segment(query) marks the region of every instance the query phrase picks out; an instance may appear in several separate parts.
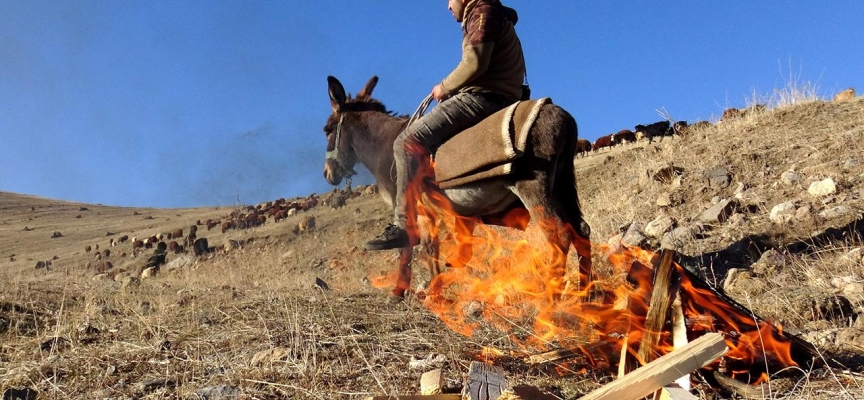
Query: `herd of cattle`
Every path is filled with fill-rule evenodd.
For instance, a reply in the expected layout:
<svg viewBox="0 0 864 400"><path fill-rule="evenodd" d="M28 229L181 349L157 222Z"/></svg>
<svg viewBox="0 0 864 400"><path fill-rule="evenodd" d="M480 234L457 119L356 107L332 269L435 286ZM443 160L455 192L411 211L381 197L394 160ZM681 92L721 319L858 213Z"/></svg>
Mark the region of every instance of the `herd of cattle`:
<svg viewBox="0 0 864 400"><path fill-rule="evenodd" d="M684 137L695 131L704 129L713 126L709 121L701 121L691 124L686 121L674 121L664 120L646 125L640 124L635 126L633 130L625 129L612 134L601 136L592 143L585 139L578 139L577 146L577 156L586 156L593 152L598 152L605 148L610 148L647 139L650 144L656 139L661 140L665 137L679 136ZM765 105L758 104L744 109L730 108L725 110L720 120L722 122L765 111Z"/></svg>
<svg viewBox="0 0 864 400"><path fill-rule="evenodd" d="M183 254L191 251L196 256L201 256L218 251L219 247L211 246L206 237L199 237L205 230L220 229L222 234L230 230L247 229L262 226L270 219L275 223L284 221L291 217L321 206L328 206L332 209L337 209L345 206L346 200L365 195L378 194L378 185L364 185L353 189L336 189L324 195L312 194L307 197L290 201L283 198L253 206L247 206L233 211L219 219L198 220L184 228L178 228L165 232L154 233L143 237L130 236L125 234L109 240L105 247L100 250L100 244L84 246L84 254L93 254L92 262L86 262L86 269L93 270L98 274L106 273L113 268L112 256L116 258L137 257L143 253L153 249L146 262L137 269L139 274L151 276L159 272L159 268L166 263L166 256L170 254ZM291 231L297 234L315 229L315 218L311 215L302 216ZM50 270L52 261L39 261L34 268ZM59 232L55 232L52 238L61 236Z"/></svg>

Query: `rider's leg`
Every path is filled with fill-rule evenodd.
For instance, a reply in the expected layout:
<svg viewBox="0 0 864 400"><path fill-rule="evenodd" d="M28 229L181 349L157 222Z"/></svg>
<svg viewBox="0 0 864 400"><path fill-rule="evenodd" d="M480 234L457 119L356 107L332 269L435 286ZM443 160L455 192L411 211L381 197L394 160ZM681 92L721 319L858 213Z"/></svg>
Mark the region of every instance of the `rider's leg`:
<svg viewBox="0 0 864 400"><path fill-rule="evenodd" d="M412 182L420 177L415 177L418 162L422 162L422 155L427 155L445 141L459 132L475 125L487 117L513 102L497 96L471 93L459 93L444 101L403 131L394 142L394 156L397 174L393 224L388 226L382 234L366 244L368 250L383 250L408 246L407 225L407 191Z"/></svg>

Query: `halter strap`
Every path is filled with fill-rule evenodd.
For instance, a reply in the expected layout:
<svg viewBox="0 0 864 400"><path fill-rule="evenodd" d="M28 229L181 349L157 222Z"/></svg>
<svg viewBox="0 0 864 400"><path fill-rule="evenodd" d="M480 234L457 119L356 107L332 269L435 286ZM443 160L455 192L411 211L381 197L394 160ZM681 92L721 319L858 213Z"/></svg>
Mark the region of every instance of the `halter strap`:
<svg viewBox="0 0 864 400"><path fill-rule="evenodd" d="M346 178L350 178L352 176L357 174L352 167L347 166L339 157L339 144L341 140L342 127L344 116L344 114L340 114L339 121L337 125L335 141L334 146L334 150L325 152L325 158L334 162L338 164L346 173Z"/></svg>

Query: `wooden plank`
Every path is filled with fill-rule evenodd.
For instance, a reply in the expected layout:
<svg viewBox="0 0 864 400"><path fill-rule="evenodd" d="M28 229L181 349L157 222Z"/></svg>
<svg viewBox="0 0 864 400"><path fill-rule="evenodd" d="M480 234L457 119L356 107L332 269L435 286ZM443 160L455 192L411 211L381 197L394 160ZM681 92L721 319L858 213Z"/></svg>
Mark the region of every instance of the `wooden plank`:
<svg viewBox="0 0 864 400"><path fill-rule="evenodd" d="M480 362L474 361L470 365L466 384L463 389L463 394L466 399L471 400L497 400L504 391L508 389L503 369Z"/></svg>
<svg viewBox="0 0 864 400"><path fill-rule="evenodd" d="M420 381L420 389L422 395L427 395L440 394L442 390L443 386L443 377L441 369L436 369L422 374Z"/></svg>
<svg viewBox="0 0 864 400"><path fill-rule="evenodd" d="M688 342L686 323L679 291L674 297L670 311L671 312L672 324L673 348L676 350L685 346ZM691 389L690 380L690 375L686 374L675 381L676 384L685 391L689 391Z"/></svg>
<svg viewBox="0 0 864 400"><path fill-rule="evenodd" d="M693 395L689 390L683 388L676 384L670 384L662 388L662 395L660 396L660 400L699 400L697 396Z"/></svg>
<svg viewBox="0 0 864 400"><path fill-rule="evenodd" d="M681 349L665 355L638 369L582 397L581 400L636 400L649 395L683 375L709 364L726 353L728 348L721 333L708 333L690 343Z"/></svg>
<svg viewBox="0 0 864 400"><path fill-rule="evenodd" d="M657 357L655 351L659 343L660 338L673 297L677 291L680 280L676 278L675 269L673 259L676 252L665 248L660 255L660 261L654 272L654 283L648 312L646 316L644 331L638 353L639 359L644 363L648 363Z"/></svg>

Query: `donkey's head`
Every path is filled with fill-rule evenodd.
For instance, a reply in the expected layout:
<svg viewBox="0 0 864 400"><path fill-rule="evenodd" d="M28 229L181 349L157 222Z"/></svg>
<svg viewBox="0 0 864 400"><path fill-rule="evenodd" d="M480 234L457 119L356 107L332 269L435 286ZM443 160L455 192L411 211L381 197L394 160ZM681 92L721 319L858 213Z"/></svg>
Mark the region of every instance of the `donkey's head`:
<svg viewBox="0 0 864 400"><path fill-rule="evenodd" d="M371 94L378 81L377 76L373 76L355 98L346 95L343 85L334 76L328 76L328 91L332 109L332 113L323 128L327 138L326 156L324 170L324 175L327 182L333 185L337 185L344 179L357 173L352 169L358 161L353 139L361 133L363 129L362 111L385 111L383 104L372 99Z"/></svg>

